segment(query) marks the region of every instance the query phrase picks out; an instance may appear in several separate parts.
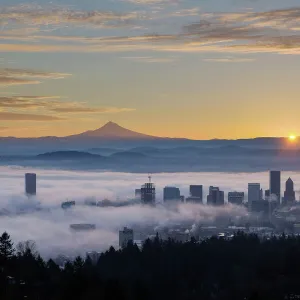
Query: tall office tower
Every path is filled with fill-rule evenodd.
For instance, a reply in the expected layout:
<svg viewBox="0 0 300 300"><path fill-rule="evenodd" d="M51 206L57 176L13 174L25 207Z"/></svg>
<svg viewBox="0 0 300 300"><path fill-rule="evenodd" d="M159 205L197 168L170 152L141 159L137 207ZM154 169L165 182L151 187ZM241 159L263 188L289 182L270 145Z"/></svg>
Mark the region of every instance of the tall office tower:
<svg viewBox="0 0 300 300"><path fill-rule="evenodd" d="M269 200L270 196L270 190L265 190L265 200Z"/></svg>
<svg viewBox="0 0 300 300"><path fill-rule="evenodd" d="M296 200L294 188L294 184L291 178L288 178L287 182L286 180L286 189L284 193L284 200L286 204L291 203L292 203Z"/></svg>
<svg viewBox="0 0 300 300"><path fill-rule="evenodd" d="M143 204L151 205L155 205L155 186L153 183L149 182L150 183L145 183L141 188L141 200Z"/></svg>
<svg viewBox="0 0 300 300"><path fill-rule="evenodd" d="M261 201L261 193L260 184L258 183L249 183L248 186L248 205L250 212L252 209L252 202Z"/></svg>
<svg viewBox="0 0 300 300"><path fill-rule="evenodd" d="M163 197L164 201L173 200L180 200L180 189L176 187L165 187L163 191Z"/></svg>
<svg viewBox="0 0 300 300"><path fill-rule="evenodd" d="M276 196L277 202L279 205L281 201L281 172L279 171L270 171L270 196L271 198Z"/></svg>
<svg viewBox="0 0 300 300"><path fill-rule="evenodd" d="M220 205L224 205L224 191L220 191L219 188L220 187L216 187L210 186L209 189L209 193L207 197L207 204L210 205L218 206Z"/></svg>
<svg viewBox="0 0 300 300"><path fill-rule="evenodd" d="M244 199L244 192L229 192L228 195L228 202L232 204L239 205L241 205L243 203Z"/></svg>
<svg viewBox="0 0 300 300"><path fill-rule="evenodd" d="M135 189L135 199L140 200L141 200L141 189Z"/></svg>
<svg viewBox="0 0 300 300"><path fill-rule="evenodd" d="M119 246L123 248L126 247L129 242L132 242L133 244L134 238L133 230L126 227L124 227L124 229L120 231L119 232Z"/></svg>
<svg viewBox="0 0 300 300"><path fill-rule="evenodd" d="M36 174L32 173L26 173L25 176L25 193L30 196L36 195Z"/></svg>
<svg viewBox="0 0 300 300"><path fill-rule="evenodd" d="M203 200L203 186L201 185L190 185L190 196L192 197L196 197L201 198L201 203Z"/></svg>

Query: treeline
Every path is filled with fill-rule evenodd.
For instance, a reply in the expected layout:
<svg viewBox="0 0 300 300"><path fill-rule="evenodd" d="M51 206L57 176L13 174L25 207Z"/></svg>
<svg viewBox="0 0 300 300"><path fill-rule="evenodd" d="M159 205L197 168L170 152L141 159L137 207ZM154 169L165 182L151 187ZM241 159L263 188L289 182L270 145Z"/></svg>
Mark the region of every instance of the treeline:
<svg viewBox="0 0 300 300"><path fill-rule="evenodd" d="M176 242L171 240L162 241L157 237L153 240L146 240L141 250L136 245L130 244L124 249L116 251L112 246L107 252L102 253L97 263L93 264L89 258L85 259L78 257L72 262L67 262L64 268L60 268L53 260L44 261L34 247L34 243L28 242L19 244L14 248L9 235L5 232L0 238L0 300L8 299L63 300L68 299L77 300L126 300L164 300L233 299L248 300L260 299L264 300L289 299L300 299L300 238L283 236L279 238L274 237L270 239L261 240L255 235L247 235L243 233L238 233L230 240L213 237L198 244L193 238L190 242L184 243Z"/></svg>

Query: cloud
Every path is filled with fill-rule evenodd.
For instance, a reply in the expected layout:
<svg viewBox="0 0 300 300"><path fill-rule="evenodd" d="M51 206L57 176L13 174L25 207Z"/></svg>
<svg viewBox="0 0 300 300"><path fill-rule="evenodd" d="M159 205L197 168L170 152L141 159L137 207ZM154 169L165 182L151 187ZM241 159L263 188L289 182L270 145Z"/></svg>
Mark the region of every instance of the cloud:
<svg viewBox="0 0 300 300"><path fill-rule="evenodd" d="M180 17L193 16L199 16L200 14L200 10L197 6L196 8L184 9L182 9L171 14L170 16Z"/></svg>
<svg viewBox="0 0 300 300"><path fill-rule="evenodd" d="M118 198L123 201L134 197L134 190L148 180L148 174L143 174L103 172L75 172L51 169L47 170L14 166L16 167L0 167L1 188L0 193L0 212L12 212L7 216L0 216L0 227L8 231L15 243L29 239L37 242L38 249L44 257L55 256L59 254L74 255L80 254L84 255L86 251L98 251L105 250L111 245L118 246L118 232L123 226L135 227L136 239L138 239L138 228L148 225L154 234L157 227L181 223L210 223L220 216L232 217L243 216L247 214L244 208L231 206L212 208L207 206L187 205L180 205L175 209L168 209L160 205L156 208L142 207L138 205L123 207L92 208L83 206L84 200L93 199L100 201L107 198L113 201ZM156 186L157 200L161 201L163 187L170 185L179 187L182 195L189 195L189 184L203 184L205 199L210 185L218 186L225 191L226 199L228 191L243 191L247 193L247 186L249 182L260 182L263 189L267 189L269 185L268 172L256 173L212 173L202 172L200 173L189 173L155 174L152 178ZM24 172L37 172L37 197L29 199L24 196ZM96 225L96 231L81 233L71 233L68 226L75 223L91 223ZM282 190L284 190L284 182L290 175L296 186L300 181L300 172L282 172ZM76 201L76 209L64 211L59 206L68 199Z"/></svg>
<svg viewBox="0 0 300 300"><path fill-rule="evenodd" d="M207 206L189 205L179 205L175 208L169 209L160 205L155 208L138 206L90 208L83 205L84 201L88 199L102 200L107 198L113 201L118 197L121 201L134 196L134 190L147 180L147 174L134 174L105 172L101 173L91 172L73 172L58 170L31 169L0 167L0 177L3 187L0 191L0 212L10 212L9 216L0 216L0 228L5 228L10 234L15 243L28 239L37 241L38 249L44 257L55 256L59 254L74 255L80 254L84 255L86 251L97 251L106 250L110 245L118 246L118 231L126 225L135 229L136 239L138 239L138 229L147 226L150 233L155 233L156 228L185 222L191 225L199 222L204 223L213 221L220 216L230 217L243 216L247 214L244 208L232 206L228 206L220 208L212 208ZM161 200L163 187L169 184L179 186L183 194L188 195L188 185L201 182L206 190L209 184L218 182L222 188L228 191L232 188L245 189L248 180L260 179L267 174L253 174L247 175L243 174L175 173L173 174L158 174L154 176L157 190L157 199ZM24 196L24 172L37 172L37 197L29 199ZM96 231L81 233L71 233L68 226L75 223L91 223L96 225ZM65 212L60 207L61 203L67 199L76 201L76 208Z"/></svg>
<svg viewBox="0 0 300 300"><path fill-rule="evenodd" d="M176 32L176 26L173 34L147 34L132 36L127 35L107 37L87 36L69 36L41 34L30 34L26 36L27 40L23 40L25 36L19 35L21 44L3 42L0 51L7 52L108 52L129 52L133 51L176 52L196 53L201 52L224 53L267 53L290 54L300 54L300 7L281 10L274 10L263 12L226 13L199 13L200 22L188 23ZM136 18L143 22L149 18L139 17L134 13L124 16L112 13L88 12L79 12L61 8L55 9L43 8L33 9L17 7L2 11L3 17L7 18L12 17L9 11L16 15L16 19L11 19L15 22L29 22L28 19L33 20L39 25L48 22L53 25L62 23L79 24L97 24L97 20L117 20L121 19L126 23ZM193 8L172 14L183 17L198 14L197 10ZM10 35L14 41L18 41L18 36ZM147 25L147 31L151 30L151 24ZM9 38L2 34L2 39Z"/></svg>
<svg viewBox="0 0 300 300"><path fill-rule="evenodd" d="M49 109L56 112L65 113L114 113L129 112L134 111L136 110L132 108L128 108L108 107L100 107L91 108L93 107L75 106L63 107L63 104L61 107L57 107L51 108Z"/></svg>
<svg viewBox="0 0 300 300"><path fill-rule="evenodd" d="M298 30L300 22L300 7L295 7L293 8L274 10L263 12L254 12L236 13L232 13L222 14L218 16L219 20L226 22L241 22L246 23L250 26L256 28L272 28L281 29Z"/></svg>
<svg viewBox="0 0 300 300"><path fill-rule="evenodd" d="M9 110L15 110L24 111L28 112L28 110L34 111L43 109L42 110L50 112L54 112L63 114L90 113L116 113L136 111L132 108L106 107L90 107L86 106L86 103L78 102L64 101L63 102L59 96L19 96L0 96L0 109Z"/></svg>
<svg viewBox="0 0 300 300"><path fill-rule="evenodd" d="M5 77L0 75L0 86L4 86L19 85L35 84L39 84L40 82L41 81L27 79L15 78L9 77ZM0 73L1 75L1 70Z"/></svg>
<svg viewBox="0 0 300 300"><path fill-rule="evenodd" d="M0 85L4 86L17 85L37 84L41 83L40 81L35 79L59 79L64 78L71 75L71 74L64 73L44 72L25 69L24 69L2 68L4 69L0 69Z"/></svg>
<svg viewBox="0 0 300 300"><path fill-rule="evenodd" d="M59 79L64 78L72 75L67 73L47 72L37 71L35 70L23 69L3 68L5 69L0 69L0 76L7 77L21 77L38 78L55 79Z"/></svg>
<svg viewBox="0 0 300 300"><path fill-rule="evenodd" d="M202 60L208 62L212 62L229 63L233 63L248 62L252 62L256 59L248 58L238 58L232 57L229 57L225 58L216 58L204 59Z"/></svg>
<svg viewBox="0 0 300 300"><path fill-rule="evenodd" d="M54 121L63 120L63 118L54 116L38 114L31 114L8 112L1 112L0 110L0 119L3 121Z"/></svg>
<svg viewBox="0 0 300 300"><path fill-rule="evenodd" d="M176 61L178 59L175 57L160 57L142 56L136 56L134 57L121 57L124 59L136 62L147 63L171 63Z"/></svg>
<svg viewBox="0 0 300 300"><path fill-rule="evenodd" d="M25 5L20 5L0 8L0 19L3 26L7 25L12 22L18 25L24 25L38 27L44 26L51 27L51 26L55 29L66 26L83 26L102 27L107 28L128 26L128 23L133 20L138 20L143 17L140 13L134 12L122 13L118 13L110 11L103 11L95 10L91 11L79 10L74 10L67 6L57 5L51 5L43 6L35 4L29 4Z"/></svg>

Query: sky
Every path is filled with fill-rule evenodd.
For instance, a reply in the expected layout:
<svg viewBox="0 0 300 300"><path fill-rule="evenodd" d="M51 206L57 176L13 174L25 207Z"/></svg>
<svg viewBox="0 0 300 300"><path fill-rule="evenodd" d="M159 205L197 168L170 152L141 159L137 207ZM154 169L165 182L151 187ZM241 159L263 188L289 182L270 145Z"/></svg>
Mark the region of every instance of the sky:
<svg viewBox="0 0 300 300"><path fill-rule="evenodd" d="M111 120L129 129L157 136L182 137L197 139L228 138L244 138L262 136L275 136L300 135L299 111L300 29L300 8L298 0L103 0L67 0L26 2L18 0L2 0L0 6L0 136L32 137L53 135L64 136L98 128Z"/></svg>

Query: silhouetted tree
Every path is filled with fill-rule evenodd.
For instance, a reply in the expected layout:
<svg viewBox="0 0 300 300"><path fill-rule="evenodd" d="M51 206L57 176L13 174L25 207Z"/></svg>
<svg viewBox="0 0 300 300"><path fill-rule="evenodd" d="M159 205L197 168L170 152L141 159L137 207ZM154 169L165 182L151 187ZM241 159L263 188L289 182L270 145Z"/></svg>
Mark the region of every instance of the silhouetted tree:
<svg viewBox="0 0 300 300"><path fill-rule="evenodd" d="M6 232L5 232L1 235L0 240L0 258L5 259L3 260L8 260L12 258L14 254L15 251L13 247L13 243L11 242L10 235Z"/></svg>
<svg viewBox="0 0 300 300"><path fill-rule="evenodd" d="M0 299L8 300L15 299L32 299L55 300L70 299L77 300L96 299L107 300L111 299L146 300L196 300L200 299L215 300L254 300L258 299L269 300L300 299L300 237L290 236L273 237L268 239L260 239L255 235L238 232L232 239L228 240L221 238L214 237L207 239L200 243L193 239L185 243L177 242L171 239L163 241L157 236L153 239L146 240L141 250L132 243L128 243L127 247L117 250L112 247L101 255L96 265L88 257L85 261L80 257L67 262L62 269L51 259L47 262L39 255L35 247L27 246L18 247L17 255L14 254L12 243L7 233L2 235L1 246L1 257L6 257L10 263L5 265L5 273L0 271Z"/></svg>

